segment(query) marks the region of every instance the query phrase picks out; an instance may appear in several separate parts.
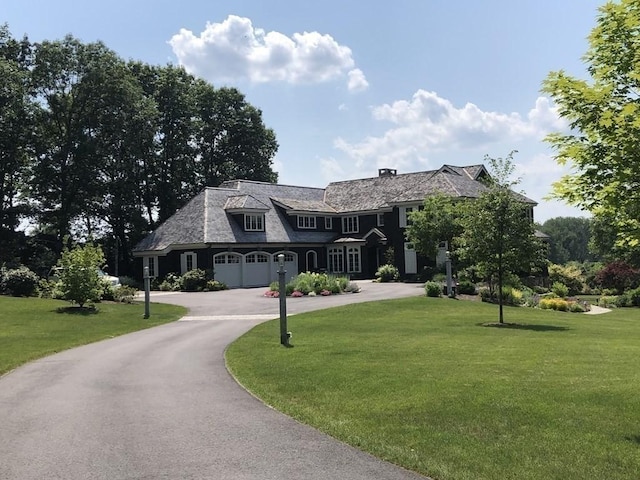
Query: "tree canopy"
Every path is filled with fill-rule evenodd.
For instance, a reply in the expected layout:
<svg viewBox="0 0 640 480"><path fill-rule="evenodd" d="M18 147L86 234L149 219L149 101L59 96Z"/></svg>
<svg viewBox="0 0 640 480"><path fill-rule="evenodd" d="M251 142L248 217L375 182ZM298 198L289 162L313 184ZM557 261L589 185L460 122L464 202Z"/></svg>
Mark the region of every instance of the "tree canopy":
<svg viewBox="0 0 640 480"><path fill-rule="evenodd" d="M132 246L149 231L174 213L203 188L236 178L270 182L278 181L272 165L278 146L274 132L263 124L261 111L248 103L242 93L233 88L218 88L176 66L155 66L133 61L125 61L101 42L84 43L70 35L63 39L36 43L12 38L7 25L0 27L0 131L0 263L13 260L19 243L26 245L23 233L15 231L22 219L34 221L38 237L48 242L53 251L61 253L64 238L97 240L114 253L106 255L125 273L130 273Z"/></svg>
<svg viewBox="0 0 640 480"><path fill-rule="evenodd" d="M604 217L616 227L616 244L632 247L640 246L640 151L637 146L640 135L640 3L636 0L622 0L618 2L608 2L600 8L595 27L589 37L589 49L584 57L590 79L586 80L573 77L562 71L550 72L543 84L543 91L550 95L558 106L559 114L571 125L568 133L557 132L549 135L546 140L555 148L557 162L572 165L573 172L554 184L554 196L591 212L597 217Z"/></svg>

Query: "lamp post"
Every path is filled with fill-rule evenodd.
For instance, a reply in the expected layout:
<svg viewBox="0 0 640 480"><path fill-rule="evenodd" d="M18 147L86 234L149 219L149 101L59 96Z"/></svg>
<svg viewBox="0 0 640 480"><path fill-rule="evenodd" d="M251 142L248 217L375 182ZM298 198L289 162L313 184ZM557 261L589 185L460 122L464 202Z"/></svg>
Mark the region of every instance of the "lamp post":
<svg viewBox="0 0 640 480"><path fill-rule="evenodd" d="M145 266L143 270L145 297L145 306L144 319L148 319L150 315L150 282L149 267Z"/></svg>
<svg viewBox="0 0 640 480"><path fill-rule="evenodd" d="M450 298L454 298L453 287L452 274L451 263L451 259L450 252L446 250L446 263L445 261L446 269L447 292L447 294Z"/></svg>
<svg viewBox="0 0 640 480"><path fill-rule="evenodd" d="M278 256L278 268L279 290L279 302L280 324L280 343L286 347L290 347L289 342L290 334L287 330L286 298L286 286L284 265L285 255L280 253Z"/></svg>

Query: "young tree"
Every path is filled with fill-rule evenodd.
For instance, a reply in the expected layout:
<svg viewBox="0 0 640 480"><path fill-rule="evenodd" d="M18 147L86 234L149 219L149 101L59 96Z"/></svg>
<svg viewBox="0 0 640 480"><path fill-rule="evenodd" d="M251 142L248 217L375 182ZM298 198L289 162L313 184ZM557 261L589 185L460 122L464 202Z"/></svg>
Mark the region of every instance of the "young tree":
<svg viewBox="0 0 640 480"><path fill-rule="evenodd" d="M523 197L510 189L519 182L510 180L515 167L512 161L512 153L505 158L495 159L485 156L492 170L492 181L485 192L466 209L463 221L463 232L460 238L462 246L461 253L470 263L479 266L490 278L495 276L497 281L500 323L504 323L502 290L504 277L510 273L521 273L530 271L533 265L540 261L542 254L542 246L534 234L534 226L528 211L533 207Z"/></svg>
<svg viewBox="0 0 640 480"><path fill-rule="evenodd" d="M447 240L450 250L454 250L454 241L462 232L461 220L462 216L463 202L447 195L439 194L425 198L422 210L411 211L410 216L411 222L408 226L405 234L408 240L413 243L415 250L426 258L435 258L440 243Z"/></svg>
<svg viewBox="0 0 640 480"><path fill-rule="evenodd" d="M600 8L595 27L589 37L590 46L584 58L588 65L589 81L575 78L562 71L551 72L543 83L543 91L550 95L558 106L559 114L568 121L571 128L570 133L553 133L546 140L557 150L556 159L561 165L570 164L575 172L564 177L554 185L555 196L600 216L608 218L616 227L616 242L620 245L636 246L640 244L640 151L637 146L640 135L640 61L640 5L637 0L622 0L618 2L609 1Z"/></svg>
<svg viewBox="0 0 640 480"><path fill-rule="evenodd" d="M81 247L79 246L71 250L67 250L63 251L62 256L59 262L61 269L59 281L59 286L64 299L77 304L82 308L87 302L101 299L102 286L98 271L105 261L102 250L98 247L89 244Z"/></svg>

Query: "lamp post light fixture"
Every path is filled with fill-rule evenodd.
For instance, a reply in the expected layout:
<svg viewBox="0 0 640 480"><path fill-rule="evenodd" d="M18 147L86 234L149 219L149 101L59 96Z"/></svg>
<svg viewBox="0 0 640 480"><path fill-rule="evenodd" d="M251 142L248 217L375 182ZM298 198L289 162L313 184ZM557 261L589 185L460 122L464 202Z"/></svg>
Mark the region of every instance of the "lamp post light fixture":
<svg viewBox="0 0 640 480"><path fill-rule="evenodd" d="M285 278L286 270L284 269L285 257L284 253L277 256L278 260L278 268L279 290L279 302L280 324L280 342L283 346L288 347L290 346L289 341L291 334L287 330L286 298L286 283Z"/></svg>
<svg viewBox="0 0 640 480"><path fill-rule="evenodd" d="M145 300L145 304L144 319L148 319L150 315L150 282L149 267L145 266L143 270L144 284Z"/></svg>

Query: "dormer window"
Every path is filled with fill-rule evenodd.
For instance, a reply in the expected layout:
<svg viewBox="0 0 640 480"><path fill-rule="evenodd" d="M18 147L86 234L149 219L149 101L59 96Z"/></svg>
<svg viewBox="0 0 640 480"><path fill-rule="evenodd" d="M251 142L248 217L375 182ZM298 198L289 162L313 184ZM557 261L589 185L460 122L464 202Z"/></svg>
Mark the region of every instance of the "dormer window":
<svg viewBox="0 0 640 480"><path fill-rule="evenodd" d="M299 215L297 216L298 222L298 228L303 229L316 229L316 218L315 216L305 215Z"/></svg>
<svg viewBox="0 0 640 480"><path fill-rule="evenodd" d="M245 214L244 219L245 231L264 231L264 214Z"/></svg>

